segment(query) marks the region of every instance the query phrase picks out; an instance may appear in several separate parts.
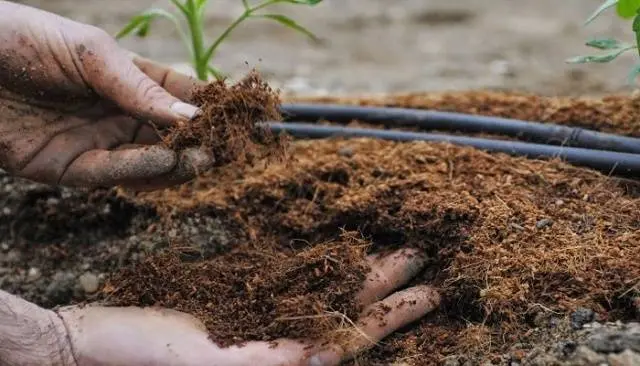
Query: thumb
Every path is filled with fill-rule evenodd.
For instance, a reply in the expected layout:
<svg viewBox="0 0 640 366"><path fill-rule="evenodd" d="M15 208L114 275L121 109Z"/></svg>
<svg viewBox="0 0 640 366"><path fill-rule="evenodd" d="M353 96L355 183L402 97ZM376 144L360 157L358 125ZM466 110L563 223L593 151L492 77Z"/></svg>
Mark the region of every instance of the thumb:
<svg viewBox="0 0 640 366"><path fill-rule="evenodd" d="M86 79L90 85L99 95L116 103L122 110L136 118L150 120L161 126L168 126L179 120L191 120L201 112L196 106L186 103L170 93L136 66L128 52L118 46L116 42L108 35L107 38L91 42L91 47L78 47L76 51L79 59L83 66Z"/></svg>

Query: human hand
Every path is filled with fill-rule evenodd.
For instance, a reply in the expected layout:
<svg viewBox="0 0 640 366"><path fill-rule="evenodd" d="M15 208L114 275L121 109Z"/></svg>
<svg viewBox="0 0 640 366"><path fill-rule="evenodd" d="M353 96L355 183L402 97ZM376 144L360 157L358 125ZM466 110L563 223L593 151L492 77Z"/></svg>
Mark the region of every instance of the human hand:
<svg viewBox="0 0 640 366"><path fill-rule="evenodd" d="M120 185L143 189L161 188L191 180L197 172L207 170L212 164L211 157L196 149L186 150L179 157L175 152L156 144L160 139L150 121L159 126L168 126L179 120L190 120L199 112L196 107L185 103L197 81L150 61L135 56L120 47L112 37L100 29L20 4L0 0L0 167L15 175L45 183L71 186L100 187Z"/></svg>
<svg viewBox="0 0 640 366"><path fill-rule="evenodd" d="M440 298L435 290L426 286L418 286L393 293L408 283L425 265L424 259L414 250L400 250L384 257L369 256L371 271L365 281L363 289L357 294L357 300L364 308L360 317L349 332L341 332L342 336L333 344L315 344L307 340L282 339L277 341L277 346L264 342L250 342L242 346L220 348L208 339L208 335L202 323L189 315L171 310L148 308L73 307L59 310L58 314L64 325L57 328L67 332L50 338L55 341L48 345L54 350L73 350L73 363L59 365L82 366L86 365L105 366L142 365L227 366L245 365L284 366L321 366L336 365L356 356L398 329L422 317L439 306ZM65 358L58 355L48 357L55 360ZM20 364L20 358L14 355L11 359ZM42 347L37 348L44 354Z"/></svg>

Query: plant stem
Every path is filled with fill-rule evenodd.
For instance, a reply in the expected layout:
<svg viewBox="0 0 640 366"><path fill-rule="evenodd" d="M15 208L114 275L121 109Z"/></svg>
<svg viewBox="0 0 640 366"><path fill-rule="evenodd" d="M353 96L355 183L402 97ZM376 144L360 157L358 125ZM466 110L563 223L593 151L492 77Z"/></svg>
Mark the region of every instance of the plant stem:
<svg viewBox="0 0 640 366"><path fill-rule="evenodd" d="M204 47L203 38L202 21L196 10L194 5L190 10L191 12L191 16L187 17L193 48L193 62L198 79L204 81L208 81L208 58L203 57Z"/></svg>

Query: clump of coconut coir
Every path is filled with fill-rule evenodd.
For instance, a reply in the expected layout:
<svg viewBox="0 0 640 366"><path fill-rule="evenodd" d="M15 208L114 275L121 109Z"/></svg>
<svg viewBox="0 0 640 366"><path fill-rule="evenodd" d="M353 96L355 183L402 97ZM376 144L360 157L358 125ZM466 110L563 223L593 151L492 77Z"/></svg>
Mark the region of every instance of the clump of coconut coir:
<svg viewBox="0 0 640 366"><path fill-rule="evenodd" d="M280 159L284 157L286 142L285 137L273 135L270 130L260 123L271 121L280 121L282 117L279 111L280 101L279 93L273 90L260 76L256 71L252 71L237 83L229 86L225 80L217 80L195 90L191 102L202 110L201 114L189 122L182 121L168 131L163 138L163 142L170 148L176 151L180 151L190 148L201 148L214 159L214 166L218 167L236 162L251 164L255 159L272 158Z"/></svg>
<svg viewBox="0 0 640 366"><path fill-rule="evenodd" d="M356 294L362 287L369 268L365 259L368 244L357 237L355 233L345 233L339 240L312 245L299 251L283 251L271 242L260 242L241 245L229 252L208 260L187 260L177 248L170 248L114 273L109 279L102 293L106 304L118 306L158 306L182 311L195 316L207 327L211 339L222 347L251 341L274 341L280 338L322 340L347 319L356 319L360 309L356 302Z"/></svg>

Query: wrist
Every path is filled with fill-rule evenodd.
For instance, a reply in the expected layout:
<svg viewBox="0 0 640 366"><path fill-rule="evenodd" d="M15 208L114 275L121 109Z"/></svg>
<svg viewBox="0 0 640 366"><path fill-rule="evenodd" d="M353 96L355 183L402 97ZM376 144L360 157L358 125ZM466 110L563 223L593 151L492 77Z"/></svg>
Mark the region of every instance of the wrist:
<svg viewBox="0 0 640 366"><path fill-rule="evenodd" d="M12 365L77 366L74 357L66 328L61 318L53 311L41 308L36 305L0 290L0 356L1 364Z"/></svg>

